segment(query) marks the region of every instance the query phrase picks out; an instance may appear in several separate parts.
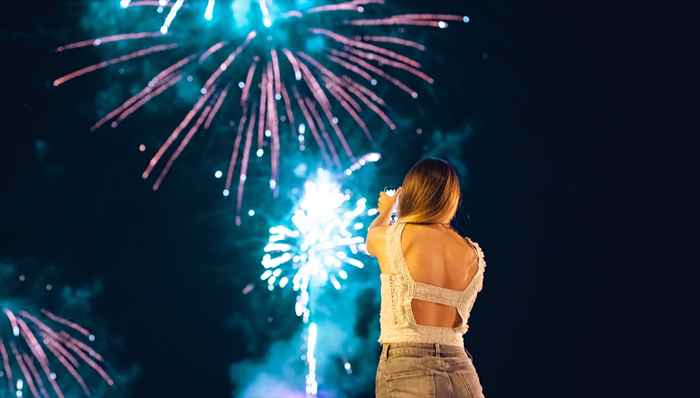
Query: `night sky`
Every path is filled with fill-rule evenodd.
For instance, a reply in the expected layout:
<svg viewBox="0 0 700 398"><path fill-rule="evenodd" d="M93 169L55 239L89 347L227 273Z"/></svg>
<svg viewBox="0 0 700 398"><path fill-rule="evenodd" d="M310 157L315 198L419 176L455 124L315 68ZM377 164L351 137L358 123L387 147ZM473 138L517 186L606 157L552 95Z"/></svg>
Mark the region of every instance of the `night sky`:
<svg viewBox="0 0 700 398"><path fill-rule="evenodd" d="M233 225L233 201L220 198L220 183L210 175L223 161L214 148L218 142L203 135L187 151L158 193L139 177L148 158L136 149L142 141L157 142L174 126L173 114L180 115L185 108L145 114L115 130L88 131L95 118L99 92L109 86L109 73L99 74L60 90L49 83L63 72L85 63L79 54L59 59L50 50L63 43L87 37L77 26L88 0L16 4L5 13L1 32L5 99L0 164L0 260L11 263L48 264L60 268L63 282L81 286L99 280L103 287L94 300L94 315L111 335L119 338L121 348L115 352L123 363L138 365L139 375L129 383L129 397L229 397L237 391L229 375L231 363L264 356L268 343L290 337L299 325L293 314L270 324L259 320L292 312L277 308L292 303L289 298L276 303L262 293L243 297L242 288L258 279L261 240L266 239L266 219L259 217L238 228ZM571 267L581 261L576 239L591 232L577 226L588 216L581 152L588 146L582 127L565 115L577 104L558 95L569 89L586 95L585 80L568 81L586 66L572 63L564 49L575 44L569 25L552 10L518 2L496 1L432 1L433 9L464 12L473 22L436 40L430 68L438 81L416 114L425 135L413 141L386 138L381 149L388 161L373 168L374 191L398 182L410 165L433 148L432 131L469 134L459 143L466 174L466 212L458 228L480 243L487 255L487 277L465 338L488 396L574 396L567 386L579 377L572 369L570 331L575 328L569 312L584 305ZM371 346L372 356L357 366L375 366L378 352ZM403 118L411 115L409 104L399 103ZM373 396L373 384L354 396ZM415 136L414 127L397 133Z"/></svg>

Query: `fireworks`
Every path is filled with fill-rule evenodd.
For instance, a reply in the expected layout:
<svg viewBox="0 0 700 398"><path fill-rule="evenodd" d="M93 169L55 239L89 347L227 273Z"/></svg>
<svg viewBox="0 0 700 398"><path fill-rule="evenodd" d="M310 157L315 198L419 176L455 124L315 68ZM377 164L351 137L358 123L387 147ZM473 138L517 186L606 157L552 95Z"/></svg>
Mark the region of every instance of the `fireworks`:
<svg viewBox="0 0 700 398"><path fill-rule="evenodd" d="M268 289L272 290L276 287L284 288L291 282L292 289L298 294L294 312L308 323L309 317L309 290L312 284L320 286L329 283L336 289L341 289L341 282L349 277L345 265L363 269L363 264L357 257L364 249L364 238L360 233L366 227L361 218L372 213L372 209L367 209L367 200L361 196L351 204L351 193L343 192L327 170L319 170L316 177L305 183L303 196L293 214L290 225L278 225L270 228L270 234L261 263L265 269L259 278L267 282Z"/></svg>
<svg viewBox="0 0 700 398"><path fill-rule="evenodd" d="M367 123L374 118L393 130L397 127L390 116L388 102L377 93L375 86L382 85L395 88L411 98L418 98L416 83L433 84L433 78L426 73L415 57L428 50L425 45L404 37L406 28L417 27L443 29L453 22L468 23L468 17L453 14L389 13L382 0L353 0L332 2L255 0L214 1L172 0L135 1L121 0L115 10L128 18L137 18L144 27L144 31L126 32L68 44L55 49L60 52L92 46L104 46L119 43L134 47L130 51L68 73L56 79L53 84L58 86L76 78L107 67L138 59L164 58L170 60L170 65L158 71L140 91L106 114L93 125L94 130L106 124L115 127L150 101L172 88L190 81L201 81L198 99L151 158L142 175L146 180L159 168L152 189L157 190L174 163L198 132L208 129L223 109L230 109L230 103L235 101L237 123L234 129L223 194L230 195L235 173L238 167L236 206L239 215L252 151L259 159L268 154L270 165L269 189L277 193L282 138L287 135L297 141L299 150L305 150L308 141L313 141L327 167L341 168L341 156L356 161L342 120L346 119L362 132L368 141L374 140Z"/></svg>
<svg viewBox="0 0 700 398"><path fill-rule="evenodd" d="M88 344L96 338L90 331L78 324L43 309L35 313L20 307L2 304L0 308L2 312L0 319L0 358L2 362L0 369L0 388L8 391L12 396L55 397L64 398L63 386L71 381L78 384L86 396L90 396L90 389L85 379L85 372L95 373L109 385L113 385L113 380L104 368L102 356Z"/></svg>
<svg viewBox="0 0 700 398"><path fill-rule="evenodd" d="M264 248L264 255L261 262L264 268L260 278L266 281L269 290L286 287L291 281L292 289L297 293L295 312L308 326L306 330L306 356L307 374L305 383L307 396L315 396L318 392L316 348L316 343L319 332L317 324L310 320L312 311L311 289L323 287L329 283L336 289L341 289L341 281L346 280L350 274L343 268L347 265L360 269L365 267L358 257L365 251L363 237L361 233L365 228L364 217L376 214L376 209L367 209L367 200L363 197L353 200L351 191L343 192L329 171L320 169L314 178L305 182L303 195L292 215L290 225L279 225L271 227L267 245ZM377 153L371 153L363 156L356 162L346 169L345 175L349 176L368 162L376 162L382 157Z"/></svg>

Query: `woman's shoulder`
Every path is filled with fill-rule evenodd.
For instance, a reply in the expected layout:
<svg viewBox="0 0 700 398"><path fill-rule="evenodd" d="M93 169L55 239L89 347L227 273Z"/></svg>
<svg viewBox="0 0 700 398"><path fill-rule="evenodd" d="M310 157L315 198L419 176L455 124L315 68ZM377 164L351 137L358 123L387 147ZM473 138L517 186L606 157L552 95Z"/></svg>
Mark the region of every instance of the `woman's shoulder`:
<svg viewBox="0 0 700 398"><path fill-rule="evenodd" d="M469 260L479 259L483 259L483 251L477 242L473 240L470 236L461 234L461 233L451 227L435 233L450 238L451 246Z"/></svg>
<svg viewBox="0 0 700 398"><path fill-rule="evenodd" d="M471 249L476 257L478 258L479 262L485 265L485 256L483 251L481 247L478 242L477 242L470 237L465 235L464 237L463 235L464 240Z"/></svg>
<svg viewBox="0 0 700 398"><path fill-rule="evenodd" d="M372 234L375 235L384 235L391 232L391 231L396 229L398 225L394 224L389 224L385 225L379 225L368 228L368 235Z"/></svg>

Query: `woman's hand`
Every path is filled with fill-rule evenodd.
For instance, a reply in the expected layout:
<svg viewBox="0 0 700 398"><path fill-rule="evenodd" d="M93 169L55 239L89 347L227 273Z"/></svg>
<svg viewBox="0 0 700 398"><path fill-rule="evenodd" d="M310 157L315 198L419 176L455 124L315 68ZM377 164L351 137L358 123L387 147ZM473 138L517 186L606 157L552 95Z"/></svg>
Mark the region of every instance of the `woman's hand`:
<svg viewBox="0 0 700 398"><path fill-rule="evenodd" d="M391 195L385 191L380 191L378 198L377 211L382 215L386 215L390 212L393 205L398 196L401 191L400 187L394 191L393 195Z"/></svg>

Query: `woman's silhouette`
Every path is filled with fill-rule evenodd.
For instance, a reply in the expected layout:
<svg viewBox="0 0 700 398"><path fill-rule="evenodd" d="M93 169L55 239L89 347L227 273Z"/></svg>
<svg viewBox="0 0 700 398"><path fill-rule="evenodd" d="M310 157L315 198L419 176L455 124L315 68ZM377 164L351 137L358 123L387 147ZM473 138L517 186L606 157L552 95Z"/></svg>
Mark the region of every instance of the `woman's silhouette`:
<svg viewBox="0 0 700 398"><path fill-rule="evenodd" d="M376 398L448 397L484 397L483 391L471 357L464 348L463 335L468 330L468 319L477 294L482 288L485 264L482 251L476 243L459 235L449 226L460 203L459 179L453 167L442 159L424 159L415 164L405 177L402 186L392 195L382 191L379 196L378 215L369 228L367 239L367 251L377 258L381 269L381 308L380 321L382 350L376 375ZM391 214L394 207L398 212L396 222L392 222Z"/></svg>

